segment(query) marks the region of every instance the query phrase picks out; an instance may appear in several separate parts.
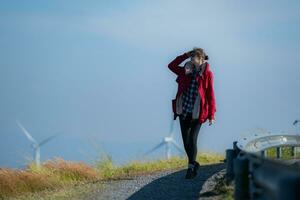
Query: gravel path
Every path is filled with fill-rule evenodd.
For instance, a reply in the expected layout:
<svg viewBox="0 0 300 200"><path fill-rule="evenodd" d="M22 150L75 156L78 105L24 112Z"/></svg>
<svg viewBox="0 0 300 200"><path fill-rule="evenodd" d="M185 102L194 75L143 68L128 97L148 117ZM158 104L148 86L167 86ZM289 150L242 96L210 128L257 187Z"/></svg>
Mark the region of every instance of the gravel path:
<svg viewBox="0 0 300 200"><path fill-rule="evenodd" d="M213 190L216 182L216 177L223 175L225 166L224 164L213 164L211 165L200 166L197 177L193 179L184 179L186 169L176 170L168 170L151 174L150 175L138 176L130 180L125 180L107 181L103 182L104 186L102 189L100 188L90 194L84 199L91 200L125 200L123 199L132 200L155 200L159 199L168 200L181 200L186 199L193 200L197 199L210 200L216 200L221 198L214 194Z"/></svg>

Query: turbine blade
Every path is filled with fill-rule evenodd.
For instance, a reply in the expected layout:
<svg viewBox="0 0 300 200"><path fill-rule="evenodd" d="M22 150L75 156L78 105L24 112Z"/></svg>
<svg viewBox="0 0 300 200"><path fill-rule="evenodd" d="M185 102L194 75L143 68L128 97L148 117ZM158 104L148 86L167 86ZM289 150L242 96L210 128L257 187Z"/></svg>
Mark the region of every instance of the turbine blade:
<svg viewBox="0 0 300 200"><path fill-rule="evenodd" d="M177 149L179 151L184 154L184 152L180 146L173 140L171 140L171 142Z"/></svg>
<svg viewBox="0 0 300 200"><path fill-rule="evenodd" d="M39 143L39 147L40 146L48 142L59 135L61 134L56 134L54 135L53 135L45 139Z"/></svg>
<svg viewBox="0 0 300 200"><path fill-rule="evenodd" d="M147 155L151 153L165 144L165 142L163 141L150 150L147 152L143 154L146 155Z"/></svg>
<svg viewBox="0 0 300 200"><path fill-rule="evenodd" d="M293 125L296 125L299 121L300 120L295 120L293 123Z"/></svg>
<svg viewBox="0 0 300 200"><path fill-rule="evenodd" d="M37 142L30 134L23 126L19 121L16 121L17 124L21 129L28 139L34 143L38 143Z"/></svg>

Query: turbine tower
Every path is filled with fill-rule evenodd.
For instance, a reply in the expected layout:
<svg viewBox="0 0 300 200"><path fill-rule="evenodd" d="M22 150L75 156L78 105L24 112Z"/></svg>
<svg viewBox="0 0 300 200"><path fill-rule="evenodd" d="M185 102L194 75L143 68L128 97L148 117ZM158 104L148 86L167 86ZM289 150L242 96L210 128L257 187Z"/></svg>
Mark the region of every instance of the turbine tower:
<svg viewBox="0 0 300 200"><path fill-rule="evenodd" d="M32 147L34 151L34 155L33 156L35 160L36 165L39 167L40 167L40 147L48 142L58 135L60 134L57 134L53 135L45 139L40 142L37 142L24 127L19 121L16 121L17 124L28 139L29 140L32 142L31 147Z"/></svg>
<svg viewBox="0 0 300 200"><path fill-rule="evenodd" d="M166 156L166 157L168 160L171 156L171 146L173 145L181 154L185 154L185 153L182 149L176 142L173 138L174 134L173 130L174 126L174 122L173 117L171 121L169 135L163 138L163 140L158 144L150 150L148 152L144 153L144 157L145 156L153 152L163 146L165 146Z"/></svg>
<svg viewBox="0 0 300 200"><path fill-rule="evenodd" d="M293 124L296 128L296 130L299 126L300 128L299 124L300 126L300 119L299 121L298 119L294 121Z"/></svg>

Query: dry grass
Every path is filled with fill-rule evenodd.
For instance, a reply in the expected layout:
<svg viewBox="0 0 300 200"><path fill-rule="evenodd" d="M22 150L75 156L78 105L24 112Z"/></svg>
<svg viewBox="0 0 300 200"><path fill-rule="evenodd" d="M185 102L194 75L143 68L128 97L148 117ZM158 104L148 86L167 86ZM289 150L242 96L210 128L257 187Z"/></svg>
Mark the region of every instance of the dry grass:
<svg viewBox="0 0 300 200"><path fill-rule="evenodd" d="M99 179L99 175L96 170L92 167L88 165L83 162L78 162L66 161L60 158L55 158L54 160L50 160L45 162L45 164L43 164L43 168L47 171L58 176L61 180L65 182L65 181L69 182L70 181L95 181Z"/></svg>
<svg viewBox="0 0 300 200"><path fill-rule="evenodd" d="M115 179L128 178L132 176L147 174L158 171L162 170L175 169L182 168L187 166L187 158L182 158L178 156L173 156L169 159L161 159L146 161L134 160L126 164L119 166L114 166L111 157L103 155L101 159L95 163L95 167L99 172L101 178L106 180L111 179ZM201 153L198 153L197 158L201 165L205 164L218 163L222 162L224 159L224 155L217 154L210 152Z"/></svg>
<svg viewBox="0 0 300 200"><path fill-rule="evenodd" d="M53 190L58 188L62 188L66 186L73 185L77 183L88 182L94 181L99 179L99 175L96 170L92 167L82 162L75 162L65 161L59 158L55 158L55 159L47 161L39 168L31 162L26 170L18 170L3 168L0 169L0 199L17 196L26 193L32 193L39 192L45 190Z"/></svg>
<svg viewBox="0 0 300 200"><path fill-rule="evenodd" d="M148 161L133 161L121 166L114 166L111 157L105 153L100 159L95 161L94 165L90 166L82 162L76 162L66 161L60 158L54 158L43 163L41 167L37 167L34 163L29 163L26 170L17 170L4 168L0 169L0 199L5 199L10 197L14 197L26 199L41 199L37 197L44 192L48 193L59 194L58 196L71 196L74 192L71 188L76 185L81 185L87 183L93 183L99 180L119 179L132 176L139 175L148 174L156 171L186 167L187 163L187 159L174 156L170 160L163 159ZM197 160L202 164L218 163L225 159L223 155L212 153L198 153Z"/></svg>
<svg viewBox="0 0 300 200"><path fill-rule="evenodd" d="M24 170L15 170L3 168L1 168L0 171L0 199L3 199L7 197L20 195L26 192L35 192L43 190L47 188L48 189L53 189L60 186L61 185L59 181L55 178L51 176L39 174L40 173L31 172Z"/></svg>

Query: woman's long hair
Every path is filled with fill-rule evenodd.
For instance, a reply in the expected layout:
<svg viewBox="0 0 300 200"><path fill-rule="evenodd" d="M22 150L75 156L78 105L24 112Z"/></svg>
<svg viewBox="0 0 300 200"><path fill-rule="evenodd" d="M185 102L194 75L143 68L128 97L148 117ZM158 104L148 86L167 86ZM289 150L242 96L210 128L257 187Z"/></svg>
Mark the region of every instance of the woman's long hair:
<svg viewBox="0 0 300 200"><path fill-rule="evenodd" d="M205 60L209 60L209 58L205 51L204 50L204 49L198 47L194 47L193 50L192 58L193 56L197 56L204 59Z"/></svg>

